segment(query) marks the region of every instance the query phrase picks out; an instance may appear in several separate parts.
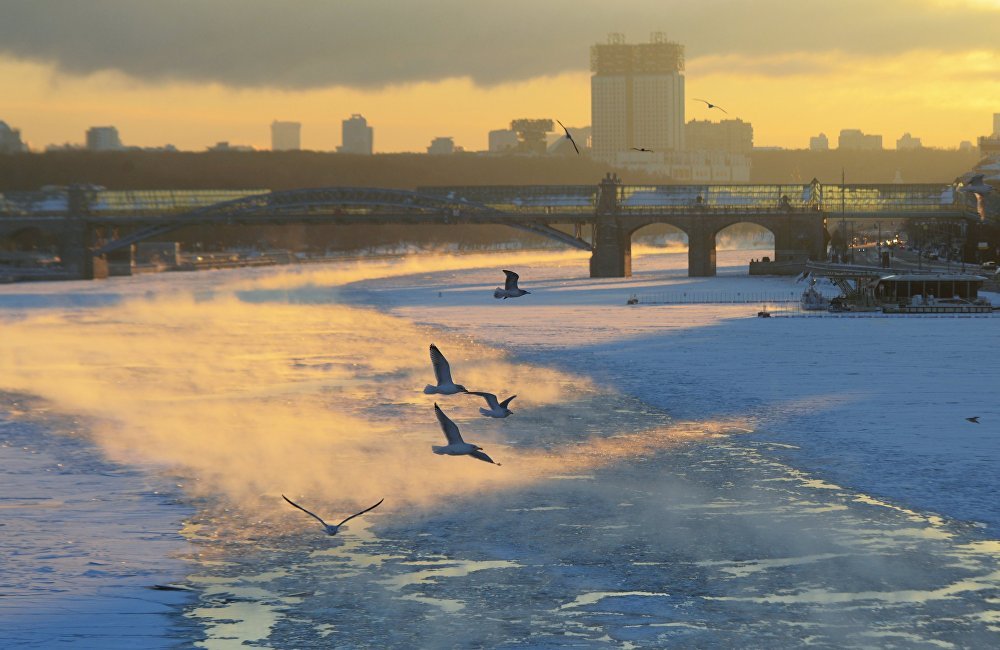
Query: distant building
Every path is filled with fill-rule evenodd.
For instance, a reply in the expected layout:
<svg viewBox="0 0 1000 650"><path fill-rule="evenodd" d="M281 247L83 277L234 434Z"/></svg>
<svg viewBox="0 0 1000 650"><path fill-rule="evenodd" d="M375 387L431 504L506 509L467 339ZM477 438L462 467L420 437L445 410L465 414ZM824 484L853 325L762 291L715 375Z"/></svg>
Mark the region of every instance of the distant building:
<svg viewBox="0 0 1000 650"><path fill-rule="evenodd" d="M293 151L301 149L301 143L300 139L301 131L301 123L297 122L285 122L274 120L271 125L271 151Z"/></svg>
<svg viewBox="0 0 1000 650"><path fill-rule="evenodd" d="M864 134L861 130L855 129L843 129L840 133L838 141L838 148L842 150L883 150L882 136L878 135Z"/></svg>
<svg viewBox="0 0 1000 650"><path fill-rule="evenodd" d="M489 141L488 149L490 153L498 153L509 152L515 150L518 144L518 140L517 133L512 129L491 130L488 135Z"/></svg>
<svg viewBox="0 0 1000 650"><path fill-rule="evenodd" d="M993 130L992 135L1000 137L1000 113L993 113Z"/></svg>
<svg viewBox="0 0 1000 650"><path fill-rule="evenodd" d="M449 155L455 153L455 145L452 137L435 137L427 148L427 153L431 155Z"/></svg>
<svg viewBox="0 0 1000 650"><path fill-rule="evenodd" d="M684 49L682 45L666 40L662 33L654 33L650 43L628 45L621 34L610 34L607 43L591 46L591 67L592 151L595 159L613 163L619 154L631 152L632 147L656 151L676 151L684 148Z"/></svg>
<svg viewBox="0 0 1000 650"><path fill-rule="evenodd" d="M247 145L232 145L227 141L221 141L212 146L208 147L207 150L213 152L250 152L255 151L254 147Z"/></svg>
<svg viewBox="0 0 1000 650"><path fill-rule="evenodd" d="M21 139L20 130L14 129L10 127L4 122L0 120L0 153L17 153L26 151L26 147Z"/></svg>
<svg viewBox="0 0 1000 650"><path fill-rule="evenodd" d="M995 157L1000 156L1000 136L982 136L978 138L978 147L982 156L987 157Z"/></svg>
<svg viewBox="0 0 1000 650"><path fill-rule="evenodd" d="M718 122L712 122L708 120L692 120L686 124L684 132L686 149L690 151L718 151L749 154L753 149L753 132L752 125L739 119L731 119Z"/></svg>
<svg viewBox="0 0 1000 650"><path fill-rule="evenodd" d="M751 158L749 154L718 151L683 151L651 152L629 151L616 155L616 166L664 176L675 182L686 183L746 183L750 182Z"/></svg>
<svg viewBox="0 0 1000 650"><path fill-rule="evenodd" d="M971 152L975 150L975 146L972 142L967 140L964 140L959 143L958 149L962 152Z"/></svg>
<svg viewBox="0 0 1000 650"><path fill-rule="evenodd" d="M923 146L920 138L912 137L910 133L906 132L896 142L896 150L917 150L923 148Z"/></svg>
<svg viewBox="0 0 1000 650"><path fill-rule="evenodd" d="M115 151L123 149L117 128L113 126L99 126L88 129L86 133L86 149L92 151Z"/></svg>
<svg viewBox="0 0 1000 650"><path fill-rule="evenodd" d="M45 152L57 152L78 151L83 149L84 147L79 144L66 142L62 144L50 144L45 147Z"/></svg>
<svg viewBox="0 0 1000 650"><path fill-rule="evenodd" d="M366 119L361 114L353 114L349 119L342 121L342 144L336 151L343 153L373 155L373 127L368 126Z"/></svg>
<svg viewBox="0 0 1000 650"><path fill-rule="evenodd" d="M510 127L516 133L518 140L516 151L521 153L546 154L546 140L547 134L553 131L554 125L553 120L545 118L541 119L535 118L520 118L512 121Z"/></svg>
<svg viewBox="0 0 1000 650"><path fill-rule="evenodd" d="M810 137L809 144L809 149L812 151L829 151L829 140L825 133L821 133L817 136Z"/></svg>

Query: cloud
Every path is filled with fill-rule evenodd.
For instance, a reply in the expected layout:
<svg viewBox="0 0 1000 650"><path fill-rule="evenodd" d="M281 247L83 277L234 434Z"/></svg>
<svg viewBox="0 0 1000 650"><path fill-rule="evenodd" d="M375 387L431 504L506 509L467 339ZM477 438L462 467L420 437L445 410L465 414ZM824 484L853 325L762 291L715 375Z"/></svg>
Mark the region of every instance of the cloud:
<svg viewBox="0 0 1000 650"><path fill-rule="evenodd" d="M371 88L464 76L485 86L587 69L590 44L603 41L610 30L624 33L630 42L645 41L650 30L660 30L686 46L689 57L787 54L802 51L842 51L853 54L889 54L919 47L957 51L975 43L990 42L1000 26L999 8L979 2L969 3L902 0L789 3L782 0L708 0L694 4L685 0L628 0L616 3L594 0L503 1L429 0L402 3L395 0L307 0L280 3L272 0L175 0L157 3L128 0L90 0L84 3L61 0L0 0L0 53L19 59L48 62L65 75L85 75L110 69L144 81L179 81L217 83L228 86L294 89L340 86Z"/></svg>

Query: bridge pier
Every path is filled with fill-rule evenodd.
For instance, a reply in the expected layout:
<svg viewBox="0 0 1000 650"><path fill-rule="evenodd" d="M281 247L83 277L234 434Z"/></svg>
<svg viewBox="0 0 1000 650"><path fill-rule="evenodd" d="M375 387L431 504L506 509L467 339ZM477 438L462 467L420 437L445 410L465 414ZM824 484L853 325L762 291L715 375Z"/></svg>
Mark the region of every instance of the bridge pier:
<svg viewBox="0 0 1000 650"><path fill-rule="evenodd" d="M696 221L688 231L688 277L712 277L716 275L716 231L706 227L704 223Z"/></svg>
<svg viewBox="0 0 1000 650"><path fill-rule="evenodd" d="M94 239L94 230L91 225L82 221L67 225L60 247L60 256L66 269L78 279L106 279L109 275L106 257L93 255L91 247Z"/></svg>
<svg viewBox="0 0 1000 650"><path fill-rule="evenodd" d="M626 278L631 277L631 232L620 226L614 218L605 218L599 217L594 226L593 243L594 247L590 261L590 278Z"/></svg>
<svg viewBox="0 0 1000 650"><path fill-rule="evenodd" d="M790 219L783 227L774 230L775 246L775 261L805 262L807 260L824 260L826 251L825 227L822 221L799 219L794 222Z"/></svg>

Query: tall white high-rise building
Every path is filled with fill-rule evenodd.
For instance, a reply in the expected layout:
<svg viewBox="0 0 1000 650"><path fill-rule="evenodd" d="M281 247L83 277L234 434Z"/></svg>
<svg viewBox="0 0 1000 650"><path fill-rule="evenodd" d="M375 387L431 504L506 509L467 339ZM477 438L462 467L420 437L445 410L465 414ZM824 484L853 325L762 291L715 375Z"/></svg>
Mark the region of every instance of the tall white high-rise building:
<svg viewBox="0 0 1000 650"><path fill-rule="evenodd" d="M373 155L373 127L368 126L366 119L361 114L354 114L348 119L342 121L342 145L337 148L337 152L367 155Z"/></svg>
<svg viewBox="0 0 1000 650"><path fill-rule="evenodd" d="M301 123L297 122L286 122L274 120L271 125L271 147L272 151L294 151L301 149Z"/></svg>
<svg viewBox="0 0 1000 650"><path fill-rule="evenodd" d="M607 44L598 44L591 47L592 93L592 145L594 158L612 163L620 154L630 152L633 147L661 151L676 151L684 148L684 46L666 40L662 33L654 33L649 43L629 45L621 34L610 34Z"/></svg>

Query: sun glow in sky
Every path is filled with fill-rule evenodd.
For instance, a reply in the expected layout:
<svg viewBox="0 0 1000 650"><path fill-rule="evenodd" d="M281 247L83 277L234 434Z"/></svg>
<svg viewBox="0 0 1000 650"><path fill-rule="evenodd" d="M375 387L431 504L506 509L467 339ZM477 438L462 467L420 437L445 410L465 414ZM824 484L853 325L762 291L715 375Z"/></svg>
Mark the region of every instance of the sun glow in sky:
<svg viewBox="0 0 1000 650"><path fill-rule="evenodd" d="M263 14L271 3L246 0L247 25L225 25L218 13L232 8L232 0L180 1L169 5L97 0L87 13L53 0L19 4L0 0L0 8L13 19L0 24L0 119L17 129L36 151L50 144L81 143L88 126L116 125L125 144L199 150L220 141L269 149L272 120L301 121L303 149L333 150L341 143L341 120L360 112L374 128L376 152L423 151L434 137L449 136L468 151L486 149L488 130L506 128L515 117L549 117L574 127L590 125L589 47L611 29L620 29L631 43L646 42L650 26L671 27L668 37L686 46L686 97L706 97L753 125L755 145L805 148L810 137L824 131L834 144L840 129L853 128L882 135L887 149L906 131L930 146L949 148L992 131L992 113L1000 111L1000 52L986 35L1000 33L1000 2L981 0L887 0L874 6L849 0L838 3L718 0L699 10L680 2L625 1L617 24L605 15L588 17L588 1L572 5L553 0L533 10L540 16L507 23L499 7L485 2L474 12L455 0L438 0L427 7L427 14L397 15L412 8L385 0L363 3L300 3L287 19L343 27L343 35L309 38L303 26L281 26L282 15ZM566 6L578 7L569 19L570 35L546 26ZM684 120L725 117L689 100ZM477 31L479 22L492 20L501 34ZM163 33L142 34L149 19L158 20ZM119 17L115 28L98 19L102 15ZM446 14L451 22L447 30L433 20ZM426 38L411 37L407 27L426 32ZM254 28L269 37L255 42Z"/></svg>

